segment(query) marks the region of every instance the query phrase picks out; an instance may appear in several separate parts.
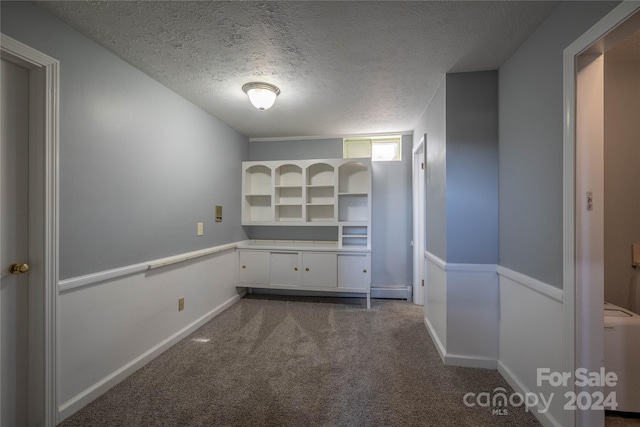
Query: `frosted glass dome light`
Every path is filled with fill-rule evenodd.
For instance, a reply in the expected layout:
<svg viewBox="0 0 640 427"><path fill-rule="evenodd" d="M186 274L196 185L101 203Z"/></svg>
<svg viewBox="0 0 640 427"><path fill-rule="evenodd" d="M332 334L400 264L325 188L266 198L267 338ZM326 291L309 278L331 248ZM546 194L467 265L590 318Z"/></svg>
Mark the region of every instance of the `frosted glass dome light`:
<svg viewBox="0 0 640 427"><path fill-rule="evenodd" d="M263 111L272 107L277 97L280 93L280 89L273 85L261 82L251 82L243 85L242 89L248 96L252 104L261 111Z"/></svg>

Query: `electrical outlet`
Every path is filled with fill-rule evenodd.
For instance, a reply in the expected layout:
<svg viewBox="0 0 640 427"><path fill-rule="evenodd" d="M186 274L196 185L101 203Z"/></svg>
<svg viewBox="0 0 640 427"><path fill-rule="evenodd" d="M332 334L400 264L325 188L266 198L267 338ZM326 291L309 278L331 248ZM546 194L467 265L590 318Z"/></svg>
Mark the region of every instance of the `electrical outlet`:
<svg viewBox="0 0 640 427"><path fill-rule="evenodd" d="M203 231L203 223L199 222L201 223L197 223L197 236L203 236L204 232Z"/></svg>
<svg viewBox="0 0 640 427"><path fill-rule="evenodd" d="M632 251L632 266L635 267L640 267L640 244L636 243L635 243L631 245Z"/></svg>
<svg viewBox="0 0 640 427"><path fill-rule="evenodd" d="M178 303L178 311L180 311L184 310L184 296L183 298L179 298Z"/></svg>

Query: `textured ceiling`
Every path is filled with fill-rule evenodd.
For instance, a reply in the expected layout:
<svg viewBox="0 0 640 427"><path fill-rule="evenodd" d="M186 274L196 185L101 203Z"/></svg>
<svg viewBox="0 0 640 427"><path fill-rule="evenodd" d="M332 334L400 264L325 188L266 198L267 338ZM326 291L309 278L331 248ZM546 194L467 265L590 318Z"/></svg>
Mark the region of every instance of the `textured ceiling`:
<svg viewBox="0 0 640 427"><path fill-rule="evenodd" d="M606 52L607 60L622 61L635 61L640 60L640 31L637 31L618 43L610 50Z"/></svg>
<svg viewBox="0 0 640 427"><path fill-rule="evenodd" d="M157 80L227 123L248 137L277 137L339 135L407 131L413 129L445 73L497 69L556 6L558 2L524 1L413 1L316 1L256 2L154 1L50 2L36 3ZM251 106L241 88L244 83L257 80L274 84L282 90L274 107L262 113Z"/></svg>

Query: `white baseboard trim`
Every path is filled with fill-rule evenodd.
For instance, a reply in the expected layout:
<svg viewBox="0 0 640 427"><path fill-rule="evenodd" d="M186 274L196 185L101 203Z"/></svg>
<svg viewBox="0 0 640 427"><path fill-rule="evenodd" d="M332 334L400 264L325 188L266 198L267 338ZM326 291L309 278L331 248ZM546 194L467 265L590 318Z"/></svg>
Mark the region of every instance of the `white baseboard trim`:
<svg viewBox="0 0 640 427"><path fill-rule="evenodd" d="M498 371L512 388L517 392L522 394L531 393L531 390L527 388L513 372L502 361L498 361L497 366ZM562 424L555 419L549 412L542 413L533 409L532 413L544 427L562 427Z"/></svg>
<svg viewBox="0 0 640 427"><path fill-rule="evenodd" d="M469 367L474 368L496 369L498 361L496 359L483 357L476 357L465 355L448 354L439 338L435 332L428 318L424 317L424 323L428 332L434 343L444 365L451 366Z"/></svg>
<svg viewBox="0 0 640 427"><path fill-rule="evenodd" d="M496 370L498 361L496 359L492 358L473 356L451 354L447 354L445 358L445 365L450 366L454 366L474 368L479 368Z"/></svg>
<svg viewBox="0 0 640 427"><path fill-rule="evenodd" d="M221 313L241 299L244 295L244 290L241 293L231 298L169 337L101 380L59 406L58 420L61 422L103 394L175 344Z"/></svg>
<svg viewBox="0 0 640 427"><path fill-rule="evenodd" d="M429 335L433 341L440 356L440 359L442 359L442 363L445 363L445 359L447 351L442 344L438 335L433 327L427 318L425 316L424 320L424 324L427 328L427 332L429 332Z"/></svg>
<svg viewBox="0 0 640 427"><path fill-rule="evenodd" d="M424 322L428 332L431 338L435 345L438 352L443 363L445 363L446 351L441 341L435 331L428 318L424 316Z"/></svg>

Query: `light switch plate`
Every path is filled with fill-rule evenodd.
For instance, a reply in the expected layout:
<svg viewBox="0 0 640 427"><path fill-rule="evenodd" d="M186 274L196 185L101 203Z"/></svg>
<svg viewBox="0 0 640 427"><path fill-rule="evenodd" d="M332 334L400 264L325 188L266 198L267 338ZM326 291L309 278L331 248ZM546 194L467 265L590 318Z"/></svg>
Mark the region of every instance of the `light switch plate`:
<svg viewBox="0 0 640 427"><path fill-rule="evenodd" d="M197 223L197 236L202 236L204 234L203 231L203 223L199 222L201 223Z"/></svg>
<svg viewBox="0 0 640 427"><path fill-rule="evenodd" d="M220 205L216 205L215 208L215 222L221 222L222 220L222 206Z"/></svg>
<svg viewBox="0 0 640 427"><path fill-rule="evenodd" d="M632 245L632 266L635 267L640 267L640 244L636 243L635 243L633 244Z"/></svg>
<svg viewBox="0 0 640 427"><path fill-rule="evenodd" d="M178 304L178 311L180 311L184 310L184 297L180 298L179 297Z"/></svg>

